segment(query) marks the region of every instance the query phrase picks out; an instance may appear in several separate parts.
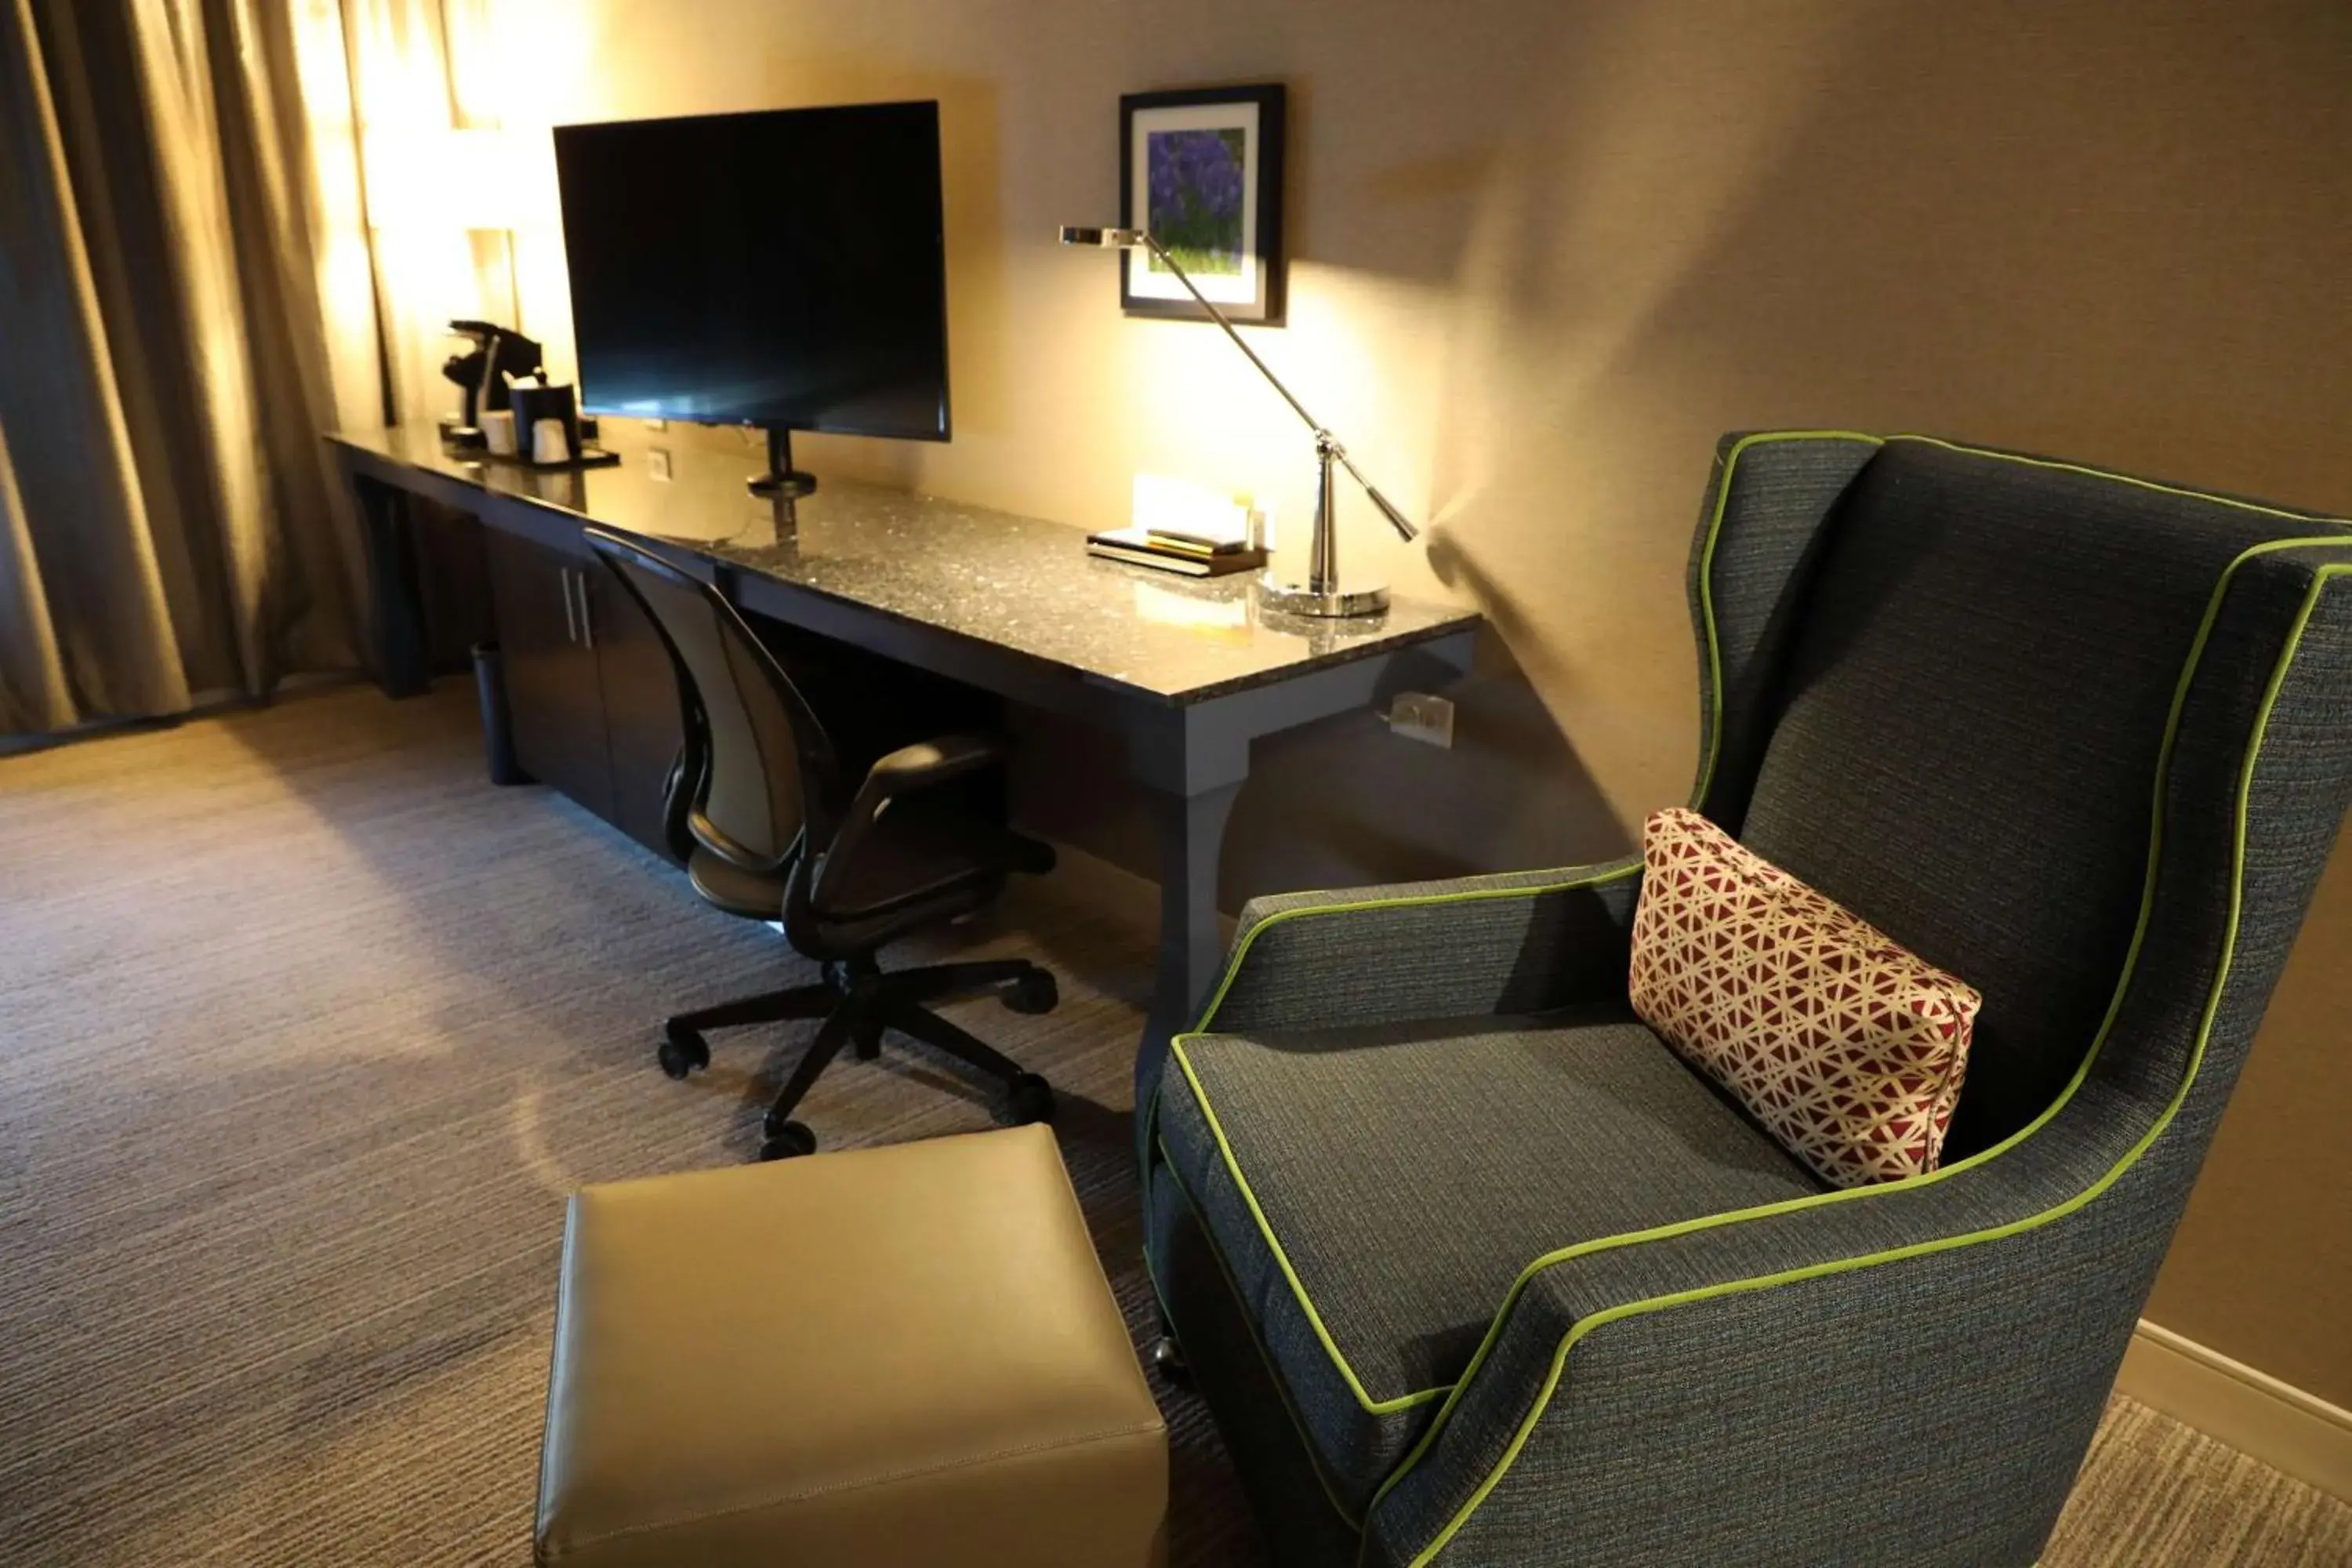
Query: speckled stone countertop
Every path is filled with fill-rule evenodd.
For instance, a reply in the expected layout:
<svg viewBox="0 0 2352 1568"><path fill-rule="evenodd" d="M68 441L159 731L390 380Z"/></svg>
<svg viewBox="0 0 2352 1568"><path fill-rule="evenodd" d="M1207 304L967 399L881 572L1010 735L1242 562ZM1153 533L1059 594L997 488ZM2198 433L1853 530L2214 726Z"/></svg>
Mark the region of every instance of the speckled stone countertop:
<svg viewBox="0 0 2352 1568"><path fill-rule="evenodd" d="M654 540L684 545L747 572L991 644L1181 705L1475 626L1475 612L1399 598L1381 615L1322 621L1267 611L1258 603L1251 573L1204 581L1090 557L1080 529L912 492L824 476L817 493L786 504L750 496L743 484L764 466L755 456L674 448L672 479L656 480L641 448L632 442L617 467L549 472L447 453L430 425L334 435L341 444Z"/></svg>

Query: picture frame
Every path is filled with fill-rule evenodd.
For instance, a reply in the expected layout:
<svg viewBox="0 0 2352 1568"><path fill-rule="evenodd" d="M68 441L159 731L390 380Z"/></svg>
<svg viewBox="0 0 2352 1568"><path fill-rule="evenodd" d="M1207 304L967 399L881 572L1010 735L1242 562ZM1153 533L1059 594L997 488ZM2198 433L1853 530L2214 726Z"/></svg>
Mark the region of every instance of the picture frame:
<svg viewBox="0 0 2352 1568"><path fill-rule="evenodd" d="M1283 225L1286 95L1284 85L1275 83L1126 94L1119 100L1120 225L1152 231L1223 313L1234 321L1280 326L1285 307ZM1207 321L1207 314L1146 248L1137 247L1121 254L1120 308L1130 316Z"/></svg>

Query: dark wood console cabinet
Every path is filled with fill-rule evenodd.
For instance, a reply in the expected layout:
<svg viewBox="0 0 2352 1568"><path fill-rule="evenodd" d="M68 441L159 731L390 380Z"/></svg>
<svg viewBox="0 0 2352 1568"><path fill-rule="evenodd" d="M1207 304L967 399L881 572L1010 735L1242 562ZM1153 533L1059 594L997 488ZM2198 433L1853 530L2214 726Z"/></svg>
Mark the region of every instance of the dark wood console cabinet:
<svg viewBox="0 0 2352 1568"><path fill-rule="evenodd" d="M662 795L682 736L674 677L657 635L641 609L615 584L574 528L552 542L491 527L484 531L490 587L507 682L513 748L520 766L649 847L665 854Z"/></svg>

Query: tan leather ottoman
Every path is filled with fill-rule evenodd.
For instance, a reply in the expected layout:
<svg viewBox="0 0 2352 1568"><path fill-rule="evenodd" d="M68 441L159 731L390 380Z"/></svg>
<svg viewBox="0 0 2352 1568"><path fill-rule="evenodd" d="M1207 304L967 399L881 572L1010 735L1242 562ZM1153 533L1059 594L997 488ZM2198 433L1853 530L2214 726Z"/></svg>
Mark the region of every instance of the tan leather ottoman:
<svg viewBox="0 0 2352 1568"><path fill-rule="evenodd" d="M537 1516L537 1561L596 1568L704 1565L1059 1565L1144 1568L1165 1562L1166 1436L1048 1128L1026 1128L593 1187L573 1196L568 1216Z"/></svg>

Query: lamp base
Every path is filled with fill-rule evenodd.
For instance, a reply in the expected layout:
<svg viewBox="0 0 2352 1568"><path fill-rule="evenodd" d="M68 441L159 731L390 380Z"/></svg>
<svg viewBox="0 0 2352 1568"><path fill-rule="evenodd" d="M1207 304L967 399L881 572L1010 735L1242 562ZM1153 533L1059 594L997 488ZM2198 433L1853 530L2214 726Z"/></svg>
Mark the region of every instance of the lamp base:
<svg viewBox="0 0 2352 1568"><path fill-rule="evenodd" d="M765 499L781 499L788 500L812 495L819 488L815 476L795 469L787 469L753 477L746 481L746 488L752 495Z"/></svg>
<svg viewBox="0 0 2352 1568"><path fill-rule="evenodd" d="M1258 599L1265 609L1297 616L1333 618L1376 615L1389 608L1389 592L1385 584L1360 583L1343 584L1328 589L1317 589L1302 580L1278 578L1271 571L1259 577Z"/></svg>

